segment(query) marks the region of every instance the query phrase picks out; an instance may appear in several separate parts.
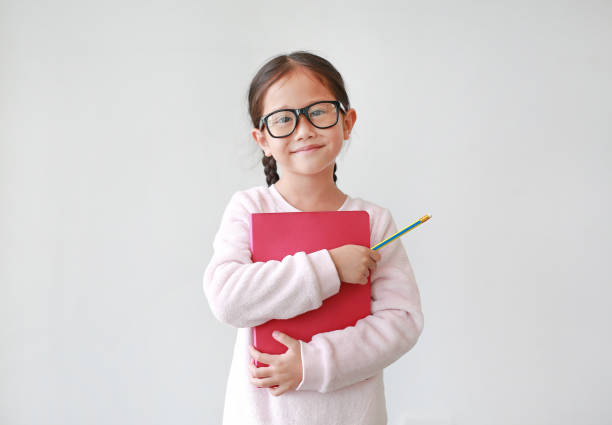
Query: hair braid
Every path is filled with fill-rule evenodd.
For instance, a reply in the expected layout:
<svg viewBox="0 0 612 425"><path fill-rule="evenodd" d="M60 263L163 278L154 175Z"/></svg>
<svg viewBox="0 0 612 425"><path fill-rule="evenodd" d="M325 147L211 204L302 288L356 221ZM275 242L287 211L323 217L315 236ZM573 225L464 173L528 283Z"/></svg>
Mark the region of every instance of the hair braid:
<svg viewBox="0 0 612 425"><path fill-rule="evenodd" d="M264 155L262 158L262 163L264 166L264 170L266 177L267 185L269 186L275 183L279 180L279 176L277 172L276 162L274 158L270 155L269 157Z"/></svg>

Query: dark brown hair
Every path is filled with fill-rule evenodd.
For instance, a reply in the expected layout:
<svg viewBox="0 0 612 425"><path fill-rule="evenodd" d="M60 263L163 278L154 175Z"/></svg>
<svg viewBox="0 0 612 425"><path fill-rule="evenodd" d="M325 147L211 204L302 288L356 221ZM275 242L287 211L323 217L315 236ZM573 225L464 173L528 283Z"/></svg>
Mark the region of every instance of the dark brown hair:
<svg viewBox="0 0 612 425"><path fill-rule="evenodd" d="M297 51L292 53L275 57L263 65L256 74L251 82L248 94L249 113L254 127L259 127L259 121L262 116L263 100L268 88L278 80L296 68L302 67L314 73L344 107L347 112L350 108L349 101L342 76L330 62L320 56L304 51ZM271 156L267 158L264 153L262 161L268 187L279 180L275 159ZM337 180L336 174L337 166L334 165L333 181Z"/></svg>

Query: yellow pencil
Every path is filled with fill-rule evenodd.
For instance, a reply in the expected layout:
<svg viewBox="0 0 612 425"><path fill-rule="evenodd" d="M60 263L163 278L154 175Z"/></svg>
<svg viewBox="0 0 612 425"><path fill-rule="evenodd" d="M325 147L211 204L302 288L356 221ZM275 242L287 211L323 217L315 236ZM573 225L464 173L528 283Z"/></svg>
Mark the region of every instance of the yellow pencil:
<svg viewBox="0 0 612 425"><path fill-rule="evenodd" d="M371 250L376 250L387 244L392 241L398 238L405 233L423 223L431 218L431 214L427 214L422 217L414 223L406 227L388 238L372 247Z"/></svg>

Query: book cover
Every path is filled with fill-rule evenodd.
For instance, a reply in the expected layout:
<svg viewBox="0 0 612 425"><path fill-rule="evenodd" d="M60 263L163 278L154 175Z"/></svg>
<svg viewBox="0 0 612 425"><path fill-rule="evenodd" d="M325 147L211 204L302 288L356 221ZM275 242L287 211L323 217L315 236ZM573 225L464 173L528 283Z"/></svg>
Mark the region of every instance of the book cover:
<svg viewBox="0 0 612 425"><path fill-rule="evenodd" d="M367 211L325 211L319 212L262 213L251 214L251 250L253 262L263 262L271 260L281 261L284 257L303 251L307 254L324 249L330 250L348 244L353 244L370 247L370 219ZM360 319L370 314L371 308L370 277L367 284L363 285L341 282L340 292L326 299L318 309L312 310L290 319L274 319L253 328L253 344L259 351L270 354L283 354L287 348L272 337L272 332L277 329L293 338L309 342L314 334L346 328L353 325Z"/></svg>

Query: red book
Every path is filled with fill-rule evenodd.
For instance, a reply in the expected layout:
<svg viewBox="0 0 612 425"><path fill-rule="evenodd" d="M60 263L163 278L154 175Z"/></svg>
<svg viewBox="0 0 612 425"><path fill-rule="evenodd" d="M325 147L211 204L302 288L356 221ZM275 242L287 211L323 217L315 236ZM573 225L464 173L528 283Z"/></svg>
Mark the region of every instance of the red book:
<svg viewBox="0 0 612 425"><path fill-rule="evenodd" d="M365 211L326 211L320 212L263 213L251 213L251 250L253 262L263 262L271 260L281 260L285 257L302 251L308 254L323 249L332 249L348 244L352 244L370 247L369 214ZM340 292L326 299L318 309L312 310L290 319L274 319L253 328L253 344L258 351L270 354L283 354L288 348L272 337L272 331L278 330L296 339L309 342L314 334L341 329L354 325L360 319L369 315L371 311L370 277L368 283L363 285L341 282ZM257 367L266 365L257 362Z"/></svg>

